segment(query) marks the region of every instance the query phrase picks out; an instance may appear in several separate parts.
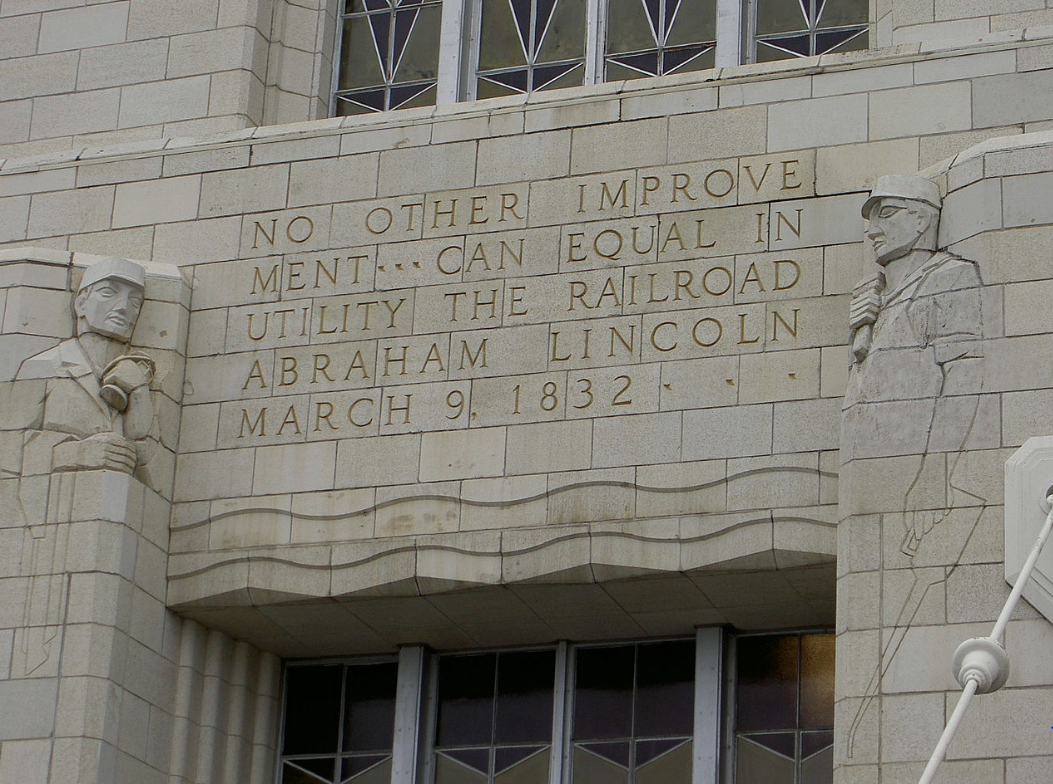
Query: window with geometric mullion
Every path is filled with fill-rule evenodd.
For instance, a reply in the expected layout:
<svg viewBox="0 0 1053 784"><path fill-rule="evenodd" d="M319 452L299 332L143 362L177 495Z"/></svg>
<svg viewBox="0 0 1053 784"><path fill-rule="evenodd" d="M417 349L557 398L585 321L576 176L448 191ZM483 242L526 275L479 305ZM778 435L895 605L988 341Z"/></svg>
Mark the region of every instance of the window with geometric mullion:
<svg viewBox="0 0 1053 784"><path fill-rule="evenodd" d="M345 0L342 45L336 92L336 114L348 115L435 104L438 67L441 0Z"/></svg>
<svg viewBox="0 0 1053 784"><path fill-rule="evenodd" d="M476 73L476 98L518 94L584 84L585 29L586 3L579 0L480 0L480 21L479 52Z"/></svg>
<svg viewBox="0 0 1053 784"><path fill-rule="evenodd" d="M868 46L868 0L756 0L753 4L753 21L752 61L761 62L864 49Z"/></svg>
<svg viewBox="0 0 1053 784"><path fill-rule="evenodd" d="M606 80L615 80L664 75L713 68L716 40L716 0L609 0L607 8L607 26L605 48Z"/></svg>

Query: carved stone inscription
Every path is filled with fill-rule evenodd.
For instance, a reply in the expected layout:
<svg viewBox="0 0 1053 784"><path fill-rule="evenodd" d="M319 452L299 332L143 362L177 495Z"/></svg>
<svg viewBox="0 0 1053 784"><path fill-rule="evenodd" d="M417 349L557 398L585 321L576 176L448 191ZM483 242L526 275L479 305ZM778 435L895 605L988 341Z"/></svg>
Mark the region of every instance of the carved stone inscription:
<svg viewBox="0 0 1053 784"><path fill-rule="evenodd" d="M857 241L859 195L814 198L814 155L789 154L351 203L318 208L243 217L242 261L230 263L223 274L228 308L197 308L196 316L223 332L222 351L197 350L187 369L195 403L221 403L220 447L503 425L680 408L687 396L662 374L667 363L768 351L819 348L829 332L824 306L824 246ZM223 353L224 379L216 379L211 354Z"/></svg>

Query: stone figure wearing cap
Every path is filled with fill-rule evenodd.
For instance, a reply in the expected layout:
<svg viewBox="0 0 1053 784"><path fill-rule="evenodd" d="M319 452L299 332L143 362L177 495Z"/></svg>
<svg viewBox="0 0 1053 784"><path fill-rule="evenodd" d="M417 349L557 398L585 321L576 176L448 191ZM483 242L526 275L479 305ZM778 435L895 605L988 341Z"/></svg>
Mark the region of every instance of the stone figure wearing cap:
<svg viewBox="0 0 1053 784"><path fill-rule="evenodd" d="M953 475L957 453L963 449L975 423L983 378L981 277L975 263L936 248L942 197L936 184L919 176L885 176L878 179L862 210L878 271L855 288L850 308L852 366L844 406L842 459L907 455L920 456L917 470L905 488L906 531L901 550L913 557L926 534L946 516L955 487Z"/></svg>
<svg viewBox="0 0 1053 784"><path fill-rule="evenodd" d="M86 268L72 303L76 336L23 361L16 378L45 380L45 391L39 418L26 442L26 457L36 456L36 463L47 470L110 469L130 473L148 461L155 443L149 436L155 421L150 388L154 368L150 357L129 351L129 345L143 302L146 274L142 266L124 259L106 258Z"/></svg>

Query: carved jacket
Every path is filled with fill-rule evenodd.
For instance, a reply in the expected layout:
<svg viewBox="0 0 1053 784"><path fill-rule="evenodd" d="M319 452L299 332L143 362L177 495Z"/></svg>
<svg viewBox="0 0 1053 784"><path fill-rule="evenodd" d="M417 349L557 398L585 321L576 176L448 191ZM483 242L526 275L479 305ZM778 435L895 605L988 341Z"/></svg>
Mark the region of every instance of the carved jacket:
<svg viewBox="0 0 1053 784"><path fill-rule="evenodd" d="M976 263L939 251L892 289L885 292L874 328L870 350L863 362L851 371L844 403L844 441L849 456L877 456L883 443L890 454L926 452L935 446L934 437L942 444L941 449L961 449L983 382L983 319L980 275ZM954 407L962 409L956 416L951 414Z"/></svg>

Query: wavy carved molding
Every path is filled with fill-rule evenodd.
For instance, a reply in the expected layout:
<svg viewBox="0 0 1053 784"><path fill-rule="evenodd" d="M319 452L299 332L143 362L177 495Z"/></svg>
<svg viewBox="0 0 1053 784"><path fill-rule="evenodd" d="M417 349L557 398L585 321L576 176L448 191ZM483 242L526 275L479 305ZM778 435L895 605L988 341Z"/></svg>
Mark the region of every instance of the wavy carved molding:
<svg viewBox="0 0 1053 784"><path fill-rule="evenodd" d="M722 569L756 570L832 562L836 553L836 508L829 505L758 512L688 513L662 517L579 521L552 526L419 535L172 555L170 562L169 601L174 607L258 605L307 599L431 594L474 587L536 583L589 583L651 575ZM833 473L792 467L746 471L720 481L679 487L649 487L627 482L597 481L572 484L553 491L505 501L482 501L429 493L388 500L354 512L326 515L307 515L274 508L247 508L227 512L179 528L183 530L237 517L283 515L292 520L345 520L394 506L424 501L471 506L507 507L589 489L626 489L639 493L686 494L742 479L759 481L775 472L837 478Z"/></svg>

